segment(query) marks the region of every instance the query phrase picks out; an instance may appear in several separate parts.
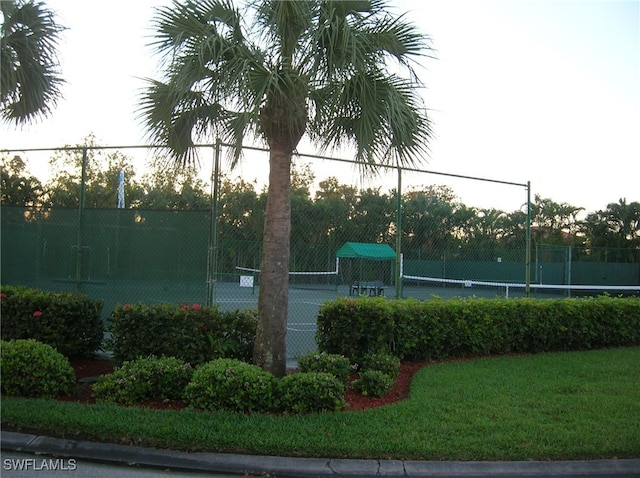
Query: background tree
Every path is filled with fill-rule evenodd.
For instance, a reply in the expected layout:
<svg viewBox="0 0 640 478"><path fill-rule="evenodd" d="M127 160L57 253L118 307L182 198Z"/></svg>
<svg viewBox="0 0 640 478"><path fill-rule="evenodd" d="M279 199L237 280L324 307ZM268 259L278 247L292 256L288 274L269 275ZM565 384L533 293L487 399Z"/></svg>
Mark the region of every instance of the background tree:
<svg viewBox="0 0 640 478"><path fill-rule="evenodd" d="M502 242L504 237L508 234L508 215L503 211L492 208L487 208L479 209L473 208L473 216L469 233L469 247L481 251L487 258L492 259L494 252Z"/></svg>
<svg viewBox="0 0 640 478"><path fill-rule="evenodd" d="M429 186L422 189L414 189L403 194L403 217L402 221L403 243L403 249L415 257L425 258L435 255L434 259L439 258L444 250L456 250L458 245L455 237L453 220L456 212L460 205L451 189L445 186ZM395 204L395 198L391 201Z"/></svg>
<svg viewBox="0 0 640 478"><path fill-rule="evenodd" d="M316 227L320 226L319 237L322 237L324 241L339 247L345 242L352 239L350 235L349 221L353 216L358 194L357 188L351 185L340 184L337 178L331 176L319 183L319 188L316 192L315 199L315 206L318 213L319 220Z"/></svg>
<svg viewBox="0 0 640 478"><path fill-rule="evenodd" d="M322 266L318 265L315 246L318 242L317 231L317 222L318 218L315 214L315 206L311 196L311 189L315 177L308 164L300 167L292 166L291 179L291 250L295 255L291 259L291 271L325 270Z"/></svg>
<svg viewBox="0 0 640 478"><path fill-rule="evenodd" d="M143 176L141 180L142 189L139 200L134 203L139 209L164 210L209 210L211 206L210 192L204 182L197 177L197 171L191 167L179 169L168 168L170 169L161 168L156 165L152 172Z"/></svg>
<svg viewBox="0 0 640 478"><path fill-rule="evenodd" d="M20 124L28 123L38 118L49 114L61 96L60 88L63 83L59 70L57 48L61 33L65 28L57 23L53 12L47 8L44 3L33 0L1 0L0 11L3 17L0 40L0 114L5 121Z"/></svg>
<svg viewBox="0 0 640 478"><path fill-rule="evenodd" d="M219 258L226 266L225 270L234 271L236 266L258 269L260 265L259 261L264 220L264 211L266 200L266 194L257 193L255 182L250 182L238 177L233 179L225 178L221 179L218 222L218 229L221 242L221 249L223 256Z"/></svg>
<svg viewBox="0 0 640 478"><path fill-rule="evenodd" d="M536 194L534 200L531 205L531 223L533 240L539 243L565 245L580 245L580 237L578 236L579 224L578 216L584 209L565 203L557 203L548 198L544 198Z"/></svg>
<svg viewBox="0 0 640 478"><path fill-rule="evenodd" d="M500 239L501 247L504 249L516 249L526 243L526 237L527 213L522 210L516 210L506 214L504 218L504 233Z"/></svg>
<svg viewBox="0 0 640 478"><path fill-rule="evenodd" d="M41 206L43 197L44 188L39 180L27 172L25 163L20 156L14 156L10 158L4 154L1 159L0 182L0 201L3 206L19 206L34 207Z"/></svg>
<svg viewBox="0 0 640 478"><path fill-rule="evenodd" d="M592 255L600 260L611 261L636 262L640 256L638 252L640 248L640 202L627 203L626 199L621 199L616 203L610 203L605 210L596 211L587 215L582 227L587 243L592 250Z"/></svg>
<svg viewBox="0 0 640 478"><path fill-rule="evenodd" d="M368 188L360 191L353 209L352 216L348 222L349 240L357 242L393 243L394 239L391 235L391 222L395 220L395 203L391 205L391 197L387 194L382 194L380 188Z"/></svg>
<svg viewBox="0 0 640 478"><path fill-rule="evenodd" d="M166 62L165 81L152 81L142 99L141 113L153 140L166 146L181 165L192 159L192 133L201 136L213 132L235 148L235 159L239 157L244 136L253 136L267 143L270 150L270 169L264 227L258 312L259 317L253 361L264 369L282 377L286 369L285 337L287 320L291 217L291 161L293 153L304 134L323 149L353 145L357 160L372 168L382 163L400 164L418 162L424 153L431 134L429 121L417 93L417 80L411 68L411 59L428 51L425 37L404 19L391 16L384 1L302 1L288 2L271 0L251 2L245 19L252 20L251 29L244 31L239 12L226 0L186 0L158 10L156 46ZM389 60L394 60L395 71L408 72L407 80L389 70Z"/></svg>
<svg viewBox="0 0 640 478"><path fill-rule="evenodd" d="M98 146L93 135L85 139L84 144L72 149L58 150L50 160L52 178L47 184L47 203L51 206L55 207L78 208L79 204L83 155L82 148L88 145L85 184L85 208L116 208L120 171L125 171L125 197L129 207L139 203L143 194L141 186L135 179L135 172L130 158L117 151L109 152L94 148Z"/></svg>

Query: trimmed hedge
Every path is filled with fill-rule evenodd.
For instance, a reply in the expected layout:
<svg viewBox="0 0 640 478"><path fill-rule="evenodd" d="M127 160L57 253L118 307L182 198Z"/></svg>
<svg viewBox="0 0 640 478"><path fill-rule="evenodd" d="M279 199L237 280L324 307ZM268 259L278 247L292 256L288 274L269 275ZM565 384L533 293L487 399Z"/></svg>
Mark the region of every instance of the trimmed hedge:
<svg viewBox="0 0 640 478"><path fill-rule="evenodd" d="M360 374L367 371L379 371L388 376L394 380L397 378L400 370L400 359L393 355L386 353L380 353L376 354L367 354L359 365L358 369Z"/></svg>
<svg viewBox="0 0 640 478"><path fill-rule="evenodd" d="M0 290L0 297L2 309L0 327L2 340L23 339L33 339L51 346L67 357L76 357L89 356L100 349L103 339L104 327L101 315L103 301L91 299L80 294L48 292L24 287L2 286Z"/></svg>
<svg viewBox="0 0 640 478"><path fill-rule="evenodd" d="M182 398L184 390L193 375L193 368L188 364L174 357L161 357L151 356L125 362L110 374L100 376L97 382L93 387L93 397L107 401L125 404L141 403L150 400L178 400Z"/></svg>
<svg viewBox="0 0 640 478"><path fill-rule="evenodd" d="M2 395L39 398L41 397L48 398L61 396L69 393L75 383L75 373L67 358L50 346L32 339L17 339L8 341L0 341L0 375L2 376L1 387Z"/></svg>
<svg viewBox="0 0 640 478"><path fill-rule="evenodd" d="M197 409L206 410L223 410L245 412L267 412L277 408L278 402L277 396L278 378L256 366L234 359L217 359L197 367L184 391L184 397L189 405Z"/></svg>
<svg viewBox="0 0 640 478"><path fill-rule="evenodd" d="M352 382L353 389L364 396L376 397L380 397L387 393L393 386L395 382L395 379L379 370L366 370L361 373L357 379Z"/></svg>
<svg viewBox="0 0 640 478"><path fill-rule="evenodd" d="M232 358L249 362L251 359L257 324L257 315L253 310L222 312L216 307L204 307L197 304L190 305L163 305L125 304L116 306L112 312L110 345L116 364L152 355L161 356L174 356L194 366L219 358Z"/></svg>
<svg viewBox="0 0 640 478"><path fill-rule="evenodd" d="M298 361L299 371L303 373L312 372L318 372L329 373L335 377L346 386L348 384L352 369L349 359L341 355L333 354L323 353L311 353L299 358Z"/></svg>
<svg viewBox="0 0 640 478"><path fill-rule="evenodd" d="M283 377L279 382L279 393L282 411L293 413L315 413L329 411L339 411L345 404L345 386L343 382L332 374L325 372L300 372Z"/></svg>
<svg viewBox="0 0 640 478"><path fill-rule="evenodd" d="M319 350L348 357L356 363L369 353L388 352L406 361L438 360L450 357L474 355L582 350L607 347L640 345L640 298L617 298L605 296L597 298L539 300L526 298L500 299L467 298L447 300L437 299L421 302L415 299L391 300L380 298L337 299L324 304L319 312L316 338Z"/></svg>
<svg viewBox="0 0 640 478"><path fill-rule="evenodd" d="M359 363L368 353L377 353L388 352L393 349L395 326L393 312L390 305L394 302L383 298L368 298L363 297L355 299L347 298L342 298L327 302L320 308L317 323L316 341L319 350L333 354L345 355L352 363Z"/></svg>

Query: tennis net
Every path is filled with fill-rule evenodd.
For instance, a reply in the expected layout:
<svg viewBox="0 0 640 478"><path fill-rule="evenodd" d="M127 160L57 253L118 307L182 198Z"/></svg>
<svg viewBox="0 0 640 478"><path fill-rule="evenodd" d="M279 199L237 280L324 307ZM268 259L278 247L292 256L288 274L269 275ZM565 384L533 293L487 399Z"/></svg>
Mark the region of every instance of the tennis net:
<svg viewBox="0 0 640 478"><path fill-rule="evenodd" d="M296 271L294 272L289 272L289 287L293 289L330 290L336 290L340 282L340 277L338 271ZM249 284L254 287L259 285L260 269L236 267L239 277L240 283Z"/></svg>
<svg viewBox="0 0 640 478"><path fill-rule="evenodd" d="M522 297L526 295L526 283L483 281L402 275L404 295L420 297L434 295L446 298L461 296L498 297ZM564 297L581 297L606 295L615 296L640 296L640 285L585 285L537 284L531 283L530 288L530 296L553 298Z"/></svg>

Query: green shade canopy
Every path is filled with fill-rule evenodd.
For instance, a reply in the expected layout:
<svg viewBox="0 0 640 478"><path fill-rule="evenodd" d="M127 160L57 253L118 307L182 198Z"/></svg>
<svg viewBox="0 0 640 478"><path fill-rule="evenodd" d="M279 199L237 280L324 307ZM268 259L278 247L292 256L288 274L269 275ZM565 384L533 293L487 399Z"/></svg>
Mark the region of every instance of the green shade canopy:
<svg viewBox="0 0 640 478"><path fill-rule="evenodd" d="M396 259L396 253L388 244L366 243L347 242L340 248L336 254L337 258L358 258L374 260L391 260Z"/></svg>

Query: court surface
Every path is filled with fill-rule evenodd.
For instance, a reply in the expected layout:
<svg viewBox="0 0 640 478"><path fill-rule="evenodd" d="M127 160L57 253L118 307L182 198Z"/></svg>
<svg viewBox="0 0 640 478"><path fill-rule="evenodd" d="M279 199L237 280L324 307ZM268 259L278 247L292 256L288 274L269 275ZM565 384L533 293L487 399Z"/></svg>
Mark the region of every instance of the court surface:
<svg viewBox="0 0 640 478"><path fill-rule="evenodd" d="M110 280L103 281L84 281L81 285L81 292L89 297L104 300L103 316L107 321L115 305L128 303L157 304L196 304L205 305L207 296L206 286L203 282ZM320 307L326 302L341 297L349 297L350 284L334 285L325 285L314 288L291 286L289 292L287 338L287 357L294 359L316 350L315 338L317 319ZM402 297L423 300L430 300L436 297L447 299L455 297L505 297L507 292L504 288L494 287L480 287L468 284L456 285L449 284L427 285L408 284L402 288ZM240 282L217 282L213 290L213 303L223 310L257 308L258 296L258 286L241 286ZM59 291L76 292L76 283L71 280L53 280L48 284L39 284L39 287ZM392 285L385 287L384 297L391 299L395 298L395 289ZM516 297L524 295L523 289L513 289L508 292L509 297Z"/></svg>

